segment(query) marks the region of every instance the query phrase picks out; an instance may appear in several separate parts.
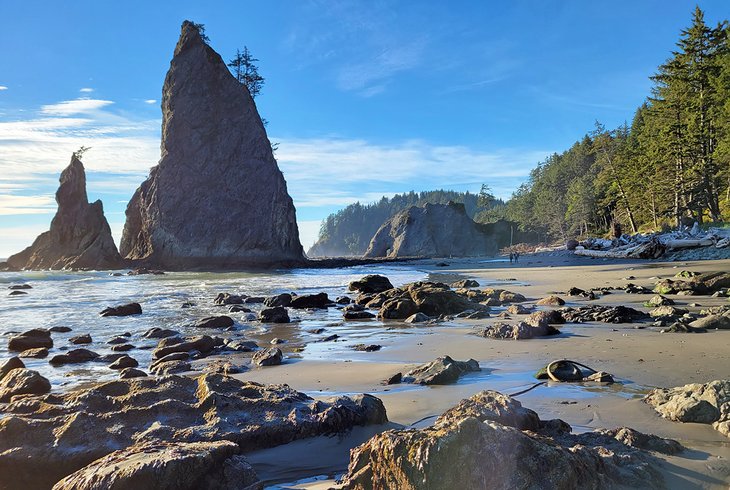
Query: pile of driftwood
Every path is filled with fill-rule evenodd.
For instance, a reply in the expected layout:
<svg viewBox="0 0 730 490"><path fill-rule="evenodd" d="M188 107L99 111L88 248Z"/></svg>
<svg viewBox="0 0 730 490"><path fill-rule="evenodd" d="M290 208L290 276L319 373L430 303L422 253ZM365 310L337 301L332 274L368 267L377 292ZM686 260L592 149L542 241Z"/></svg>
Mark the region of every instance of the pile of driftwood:
<svg viewBox="0 0 730 490"><path fill-rule="evenodd" d="M600 238L589 238L575 246L574 254L592 257L657 259L669 251L691 248L706 247L724 248L730 246L730 230L726 229L711 228L706 231L701 230L697 223L690 229L661 233L623 235L617 239L611 240Z"/></svg>

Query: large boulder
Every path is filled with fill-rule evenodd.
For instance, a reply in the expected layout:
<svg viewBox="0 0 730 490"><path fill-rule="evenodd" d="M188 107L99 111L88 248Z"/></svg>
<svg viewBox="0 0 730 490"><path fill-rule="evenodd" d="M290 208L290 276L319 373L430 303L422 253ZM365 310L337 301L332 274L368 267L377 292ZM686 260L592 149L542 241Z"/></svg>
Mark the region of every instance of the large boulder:
<svg viewBox="0 0 730 490"><path fill-rule="evenodd" d="M108 222L104 216L102 203L99 199L93 203L88 202L84 166L75 153L69 165L61 174L59 187L56 193L58 210L51 223L50 230L39 235L31 246L7 259L9 267L16 269L110 269L121 267L123 263L115 245Z"/></svg>
<svg viewBox="0 0 730 490"><path fill-rule="evenodd" d="M24 363L17 357L12 357L0 364L0 382L12 369L25 368Z"/></svg>
<svg viewBox="0 0 730 490"><path fill-rule="evenodd" d="M708 424L712 424L715 429L730 437L730 380L718 380L703 384L696 383L668 389L658 388L651 391L645 398L645 402L651 406L665 418L680 422L690 422Z"/></svg>
<svg viewBox="0 0 730 490"><path fill-rule="evenodd" d="M497 251L497 244L495 238L467 215L463 204L451 202L447 204L426 204L421 207L413 206L398 213L385 221L372 238L364 257L433 257L494 255Z"/></svg>
<svg viewBox="0 0 730 490"><path fill-rule="evenodd" d="M569 425L559 420L542 421L535 413L522 407L519 401L492 391L485 391L465 400L439 417L433 426L422 429L390 430L379 434L352 450L348 470L343 479L345 489L397 488L403 490L425 490L453 488L476 489L546 488L563 489L628 487L637 488L661 488L665 485L658 466L659 461L648 450L673 454L683 449L678 443L624 428L596 431L578 435L571 434Z"/></svg>
<svg viewBox="0 0 730 490"><path fill-rule="evenodd" d="M157 347L152 353L152 358L158 360L170 354L177 353L186 353L192 351L197 351L204 354L209 354L214 348L217 342L213 338L207 335L203 335L184 340L177 337L168 337L163 339L159 342Z"/></svg>
<svg viewBox="0 0 730 490"><path fill-rule="evenodd" d="M385 276L374 274L370 275L367 275L358 280L352 281L349 283L348 288L351 291L356 291L361 293L370 294L379 293L393 288L393 286L389 279Z"/></svg>
<svg viewBox="0 0 730 490"><path fill-rule="evenodd" d="M29 349L40 348L49 348L53 347L53 341L49 331L45 329L33 329L10 338L8 345L8 349L11 351L21 352Z"/></svg>
<svg viewBox="0 0 730 490"><path fill-rule="evenodd" d="M230 72L224 60L207 43L194 23L185 20L162 90L162 127L161 160L134 194L126 209L126 221L120 246L122 255L130 259L140 259L159 268L190 269L268 266L293 266L304 262L292 199L288 194L285 180L277 165L263 123L249 92Z"/></svg>
<svg viewBox="0 0 730 490"><path fill-rule="evenodd" d="M15 395L40 395L48 393L51 389L50 381L36 371L23 368L17 368L9 371L0 381L0 403L9 402Z"/></svg>
<svg viewBox="0 0 730 490"><path fill-rule="evenodd" d="M142 309L140 304L135 302L136 303L131 303L117 306L113 307L108 307L100 312L100 316L105 317L109 317L113 316L117 317L126 316L137 315L142 314Z"/></svg>
<svg viewBox="0 0 730 490"><path fill-rule="evenodd" d="M126 490L150 489L167 490L211 490L215 489L230 490L259 490L264 487L250 464L239 454L240 450L236 444L228 441L173 443L158 442L136 445L110 454L75 472L54 485L53 490L99 490L103 489Z"/></svg>
<svg viewBox="0 0 730 490"><path fill-rule="evenodd" d="M466 361L458 361L454 360L449 356L444 356L420 366L410 371L403 377L403 381L410 383L425 385L446 384L456 382L460 376L469 372L477 372L481 370L478 363L475 359L470 359Z"/></svg>
<svg viewBox="0 0 730 490"><path fill-rule="evenodd" d="M244 452L275 446L308 437L345 431L357 425L380 424L387 421L384 405L378 399L368 395L315 400L284 385L263 385L216 374L206 374L196 378L173 376L158 378L148 377L114 381L60 395L53 394L20 400L3 406L3 416L0 420L0 473L3 477L2 484L8 488L48 488L62 478L119 449L148 442L192 443L228 440L234 443ZM136 488L156 488L144 485Z"/></svg>
<svg viewBox="0 0 730 490"><path fill-rule="evenodd" d="M325 308L332 303L327 294L327 293L322 292L317 294L295 296L291 301L289 305L291 308L300 309L312 308L319 309Z"/></svg>

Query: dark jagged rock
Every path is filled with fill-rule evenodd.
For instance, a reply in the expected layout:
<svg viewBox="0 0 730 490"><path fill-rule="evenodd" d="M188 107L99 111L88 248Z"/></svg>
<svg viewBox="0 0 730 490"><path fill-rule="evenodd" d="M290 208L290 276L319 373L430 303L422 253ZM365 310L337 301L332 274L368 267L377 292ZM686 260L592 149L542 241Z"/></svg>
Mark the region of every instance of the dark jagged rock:
<svg viewBox="0 0 730 490"><path fill-rule="evenodd" d="M219 293L214 300L214 303L218 305L239 305L244 303L246 296L236 295L228 293Z"/></svg>
<svg viewBox="0 0 730 490"><path fill-rule="evenodd" d="M154 339L158 338L158 339L177 336L181 333L177 331L169 329L163 329L159 327L153 327L144 333L142 337L147 338Z"/></svg>
<svg viewBox="0 0 730 490"><path fill-rule="evenodd" d="M262 309L259 314L259 320L264 323L289 323L290 319L287 310L283 307L279 306L277 307Z"/></svg>
<svg viewBox="0 0 730 490"><path fill-rule="evenodd" d="M1 364L0 365L0 382L12 369L25 368L24 363L17 357L11 357Z"/></svg>
<svg viewBox="0 0 730 490"><path fill-rule="evenodd" d="M122 370L128 368L135 368L139 366L138 361L128 355L124 355L109 365L110 369L118 370Z"/></svg>
<svg viewBox="0 0 730 490"><path fill-rule="evenodd" d="M332 303L327 294L323 292L322 293L307 295L302 295L294 297L291 301L289 305L292 308L299 309L314 308L321 309L325 308Z"/></svg>
<svg viewBox="0 0 730 490"><path fill-rule="evenodd" d="M157 348L152 353L152 358L158 360L169 354L180 352L186 353L192 351L198 351L204 354L210 353L214 349L216 342L213 338L207 335L205 335L186 340L174 337L163 338L158 344Z"/></svg>
<svg viewBox="0 0 730 490"><path fill-rule="evenodd" d="M48 332L57 333L67 333L72 331L73 330L69 327L63 326L54 326L56 327L51 327Z"/></svg>
<svg viewBox="0 0 730 490"><path fill-rule="evenodd" d="M19 284L17 285L12 285L8 287L8 289L13 290L23 290L32 289L32 286L28 284Z"/></svg>
<svg viewBox="0 0 730 490"><path fill-rule="evenodd" d="M193 326L196 328L216 328L221 329L231 327L234 325L234 321L231 317L223 315L224 316L207 317L200 320Z"/></svg>
<svg viewBox="0 0 730 490"><path fill-rule="evenodd" d="M90 334L82 334L84 335L80 335L72 337L69 340L70 343L75 345L88 344L92 343L92 339Z"/></svg>
<svg viewBox="0 0 730 490"><path fill-rule="evenodd" d="M98 353L85 349L73 349L64 354L59 354L52 357L49 361L50 365L57 366L71 364L76 364L88 362L96 359L100 357Z"/></svg>
<svg viewBox="0 0 730 490"><path fill-rule="evenodd" d="M16 290L9 292L9 296L18 296L27 295L28 293L24 291Z"/></svg>
<svg viewBox="0 0 730 490"><path fill-rule="evenodd" d="M348 289L351 291L355 291L366 294L373 294L382 292L393 288L393 285L387 277L380 275L375 274L371 275L367 275L358 280L349 282Z"/></svg>
<svg viewBox="0 0 730 490"><path fill-rule="evenodd" d="M130 379L143 377L147 377L147 374L145 372L135 368L130 367L121 370L119 376L120 379Z"/></svg>
<svg viewBox="0 0 730 490"><path fill-rule="evenodd" d="M146 442L193 443L201 442L232 441L244 452L276 446L309 437L346 431L357 425L381 424L387 421L384 405L377 398L367 395L316 400L285 385L265 385L214 374L207 374L196 378L177 376L158 378L149 377L109 382L69 393L28 398L3 406L3 417L0 421L0 473L3 477L2 484L8 488L49 488L62 478L119 449ZM144 485L134 488L156 488Z"/></svg>
<svg viewBox="0 0 730 490"><path fill-rule="evenodd" d="M21 352L29 349L38 348L49 348L53 347L53 341L51 338L50 331L43 329L32 329L21 334L10 338L8 345L8 349L11 351Z"/></svg>
<svg viewBox="0 0 730 490"><path fill-rule="evenodd" d="M285 180L277 165L260 116L247 89L232 76L220 55L207 45L194 23L185 20L162 91L162 155L159 163L136 191L127 207L125 225L120 247L122 256L143 261L155 267L169 269L294 266L305 262L297 226L294 205L287 191Z"/></svg>
<svg viewBox="0 0 730 490"><path fill-rule="evenodd" d="M21 352L19 355L20 358L34 358L39 359L46 358L49 354L48 348L32 348L34 349L29 349Z"/></svg>
<svg viewBox="0 0 730 490"><path fill-rule="evenodd" d="M274 347L268 349L259 351L255 354L252 359L253 363L259 366L273 366L281 364L283 359L283 355L282 351L278 348L272 348Z"/></svg>
<svg viewBox="0 0 730 490"><path fill-rule="evenodd" d="M109 307L105 309L100 312L100 316L104 317L117 316L126 316L142 314L141 304L137 303L130 303L128 304L122 305L114 307Z"/></svg>
<svg viewBox="0 0 730 490"><path fill-rule="evenodd" d="M649 315L633 308L622 306L612 307L596 305L576 308L566 308L560 311L566 323L602 322L607 323L630 323L647 319Z"/></svg>
<svg viewBox="0 0 730 490"><path fill-rule="evenodd" d="M268 307L274 307L279 306L284 307L289 306L292 301L292 295L288 293L283 293L275 296L267 297L264 301L264 305Z"/></svg>
<svg viewBox="0 0 730 490"><path fill-rule="evenodd" d="M443 356L429 363L420 366L408 372L403 378L404 382L424 385L443 384L453 383L462 375L471 372L481 371L477 361L473 359L466 361L458 361L454 360L448 356Z"/></svg>
<svg viewBox="0 0 730 490"><path fill-rule="evenodd" d="M484 391L465 400L439 417L432 426L422 429L405 429L385 431L352 450L348 470L343 480L345 490L361 490L379 488L397 488L402 490L471 489L552 488L556 489L629 487L634 488L663 488L664 481L658 468L659 460L646 450L673 454L683 449L679 443L625 428L608 430L602 429L578 435L570 433L571 427L561 420L540 420L536 413L522 407L519 401L493 391Z"/></svg>
<svg viewBox="0 0 730 490"><path fill-rule="evenodd" d="M371 240L364 257L406 257L410 256L433 257L494 255L497 251L496 239L481 226L468 217L463 204L450 202L449 204L426 204L422 207L413 206L398 213L390 218L380 227Z"/></svg>
<svg viewBox="0 0 730 490"><path fill-rule="evenodd" d="M69 165L61 174L59 187L56 193L56 200L58 204L58 210L51 223L50 230L39 235L31 246L19 253L8 258L7 262L12 269L114 269L122 266L122 261L112 237L111 231L103 212L103 206L100 200L93 203L88 202L86 190L86 179L84 165L74 154Z"/></svg>
<svg viewBox="0 0 730 490"><path fill-rule="evenodd" d="M356 320L371 319L376 317L376 315L367 311L362 310L358 311L347 311L343 312L343 318L347 320Z"/></svg>

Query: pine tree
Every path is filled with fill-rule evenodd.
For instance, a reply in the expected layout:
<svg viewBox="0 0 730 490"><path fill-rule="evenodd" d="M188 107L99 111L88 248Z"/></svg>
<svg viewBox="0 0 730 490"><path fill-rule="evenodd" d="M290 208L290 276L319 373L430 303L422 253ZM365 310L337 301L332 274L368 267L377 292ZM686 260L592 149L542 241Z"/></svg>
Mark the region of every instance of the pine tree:
<svg viewBox="0 0 730 490"><path fill-rule="evenodd" d="M256 98L259 94L263 86L265 80L259 73L258 68L255 62L260 61L254 58L246 46L244 46L243 51L237 49L236 56L227 64L231 68L234 76L239 82L247 88L252 98Z"/></svg>

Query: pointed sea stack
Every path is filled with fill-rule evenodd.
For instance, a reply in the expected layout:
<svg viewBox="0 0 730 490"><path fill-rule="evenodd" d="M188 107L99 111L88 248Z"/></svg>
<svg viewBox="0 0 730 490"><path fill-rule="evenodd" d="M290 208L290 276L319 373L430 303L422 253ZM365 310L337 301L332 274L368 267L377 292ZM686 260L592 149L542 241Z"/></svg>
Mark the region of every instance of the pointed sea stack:
<svg viewBox="0 0 730 490"><path fill-rule="evenodd" d="M254 102L247 89L232 76L223 60L204 40L195 24L185 20L163 88L161 160L134 194L126 210L127 217L120 248L123 256L154 267L175 270L292 266L304 263L303 249L300 243L294 207Z"/></svg>
<svg viewBox="0 0 730 490"><path fill-rule="evenodd" d="M447 204L426 204L422 207L413 206L394 215L383 224L372 238L364 257L368 258L383 257L393 258L400 257L456 257L494 255L497 251L497 241L487 226L477 224L467 215L463 204L451 202Z"/></svg>
<svg viewBox="0 0 730 490"><path fill-rule="evenodd" d="M121 267L123 262L114 243L109 225L104 215L102 202L98 200L93 203L88 203L85 171L82 163L74 154L69 165L61 174L59 187L56 193L58 210L51 223L50 230L39 235L30 247L6 260L11 269L112 269Z"/></svg>

